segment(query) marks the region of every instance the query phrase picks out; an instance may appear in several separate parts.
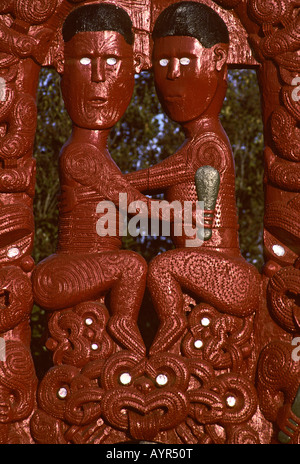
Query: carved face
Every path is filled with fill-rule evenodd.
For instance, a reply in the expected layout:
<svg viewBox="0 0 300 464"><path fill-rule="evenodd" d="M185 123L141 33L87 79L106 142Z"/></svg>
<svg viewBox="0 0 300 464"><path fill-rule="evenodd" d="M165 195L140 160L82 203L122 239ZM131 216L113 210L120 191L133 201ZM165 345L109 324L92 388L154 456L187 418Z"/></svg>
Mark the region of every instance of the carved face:
<svg viewBox="0 0 300 464"><path fill-rule="evenodd" d="M61 86L66 108L74 124L80 127L94 130L111 128L121 118L130 102L134 86L134 64L132 47L128 44L120 33L112 31L102 31L98 32L79 32L65 46L65 65Z"/></svg>
<svg viewBox="0 0 300 464"><path fill-rule="evenodd" d="M167 115L176 122L182 123L192 121L205 113L215 96L221 75L219 72L226 61L226 49L218 44L209 49L202 46L198 40L192 37L184 36L168 36L155 40L153 55L153 65L156 89L160 101Z"/></svg>

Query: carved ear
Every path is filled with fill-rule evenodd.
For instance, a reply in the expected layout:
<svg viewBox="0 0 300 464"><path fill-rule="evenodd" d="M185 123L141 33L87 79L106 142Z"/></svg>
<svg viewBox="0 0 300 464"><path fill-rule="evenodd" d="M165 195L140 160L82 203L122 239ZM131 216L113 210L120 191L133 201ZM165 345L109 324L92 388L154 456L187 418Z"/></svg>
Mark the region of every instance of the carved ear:
<svg viewBox="0 0 300 464"><path fill-rule="evenodd" d="M135 72L139 74L143 68L145 60L145 57L140 53L135 53L134 56L134 64Z"/></svg>
<svg viewBox="0 0 300 464"><path fill-rule="evenodd" d="M223 67L226 63L228 54L228 46L224 44L216 44L214 48L214 54L215 68L217 71L221 71Z"/></svg>
<svg viewBox="0 0 300 464"><path fill-rule="evenodd" d="M56 67L57 72L62 76L64 71L64 60L61 58L57 60Z"/></svg>

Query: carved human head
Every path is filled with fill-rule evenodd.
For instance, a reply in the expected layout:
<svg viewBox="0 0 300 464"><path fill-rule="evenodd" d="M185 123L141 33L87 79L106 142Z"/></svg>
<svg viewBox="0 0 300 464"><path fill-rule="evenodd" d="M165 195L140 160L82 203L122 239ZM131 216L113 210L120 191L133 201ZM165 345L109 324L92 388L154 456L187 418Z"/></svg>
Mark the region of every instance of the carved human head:
<svg viewBox="0 0 300 464"><path fill-rule="evenodd" d="M154 41L153 56L153 68L157 93L163 107L168 115L177 122L184 123L202 116L209 110L214 114L219 112L226 92L226 63L228 51L229 37L227 26L219 15L207 5L191 1L185 1L170 5L160 14L155 23L152 35Z"/></svg>
<svg viewBox="0 0 300 464"><path fill-rule="evenodd" d="M133 49L134 35L132 29L132 22L126 11L112 4L87 4L72 11L66 19L63 26L64 52L64 69L61 84L62 92L66 108L74 124L80 127L93 130L110 129L122 117L130 102L134 86L134 73L140 71L140 63L135 61Z"/></svg>

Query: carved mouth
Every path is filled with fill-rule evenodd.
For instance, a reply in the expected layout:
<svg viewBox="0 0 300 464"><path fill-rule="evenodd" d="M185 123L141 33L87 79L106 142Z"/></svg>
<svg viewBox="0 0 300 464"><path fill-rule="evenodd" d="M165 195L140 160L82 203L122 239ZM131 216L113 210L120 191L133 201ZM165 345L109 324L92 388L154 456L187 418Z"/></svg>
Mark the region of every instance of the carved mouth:
<svg viewBox="0 0 300 464"><path fill-rule="evenodd" d="M173 96L167 96L166 95L165 100L171 102L175 102L183 98L182 97L181 95L175 95Z"/></svg>
<svg viewBox="0 0 300 464"><path fill-rule="evenodd" d="M107 102L108 100L106 98L102 97L95 97L89 100L89 105L93 107L98 108L104 106Z"/></svg>

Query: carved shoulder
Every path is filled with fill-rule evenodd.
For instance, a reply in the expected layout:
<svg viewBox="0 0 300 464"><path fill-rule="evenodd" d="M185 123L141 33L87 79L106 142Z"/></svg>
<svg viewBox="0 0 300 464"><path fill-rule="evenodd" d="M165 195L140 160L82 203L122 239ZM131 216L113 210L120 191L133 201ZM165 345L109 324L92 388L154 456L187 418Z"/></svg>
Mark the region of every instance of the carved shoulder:
<svg viewBox="0 0 300 464"><path fill-rule="evenodd" d="M108 169L107 163L103 163L100 152L94 145L87 143L72 143L64 147L60 156L60 166L62 178L67 181L74 181L85 186L91 186L97 184L99 177L104 176Z"/></svg>
<svg viewBox="0 0 300 464"><path fill-rule="evenodd" d="M213 132L207 132L198 137L190 144L188 152L188 161L189 165L192 165L194 172L201 166L209 165L215 168L220 174L226 170L230 169L234 169L234 165L232 153L228 140Z"/></svg>

